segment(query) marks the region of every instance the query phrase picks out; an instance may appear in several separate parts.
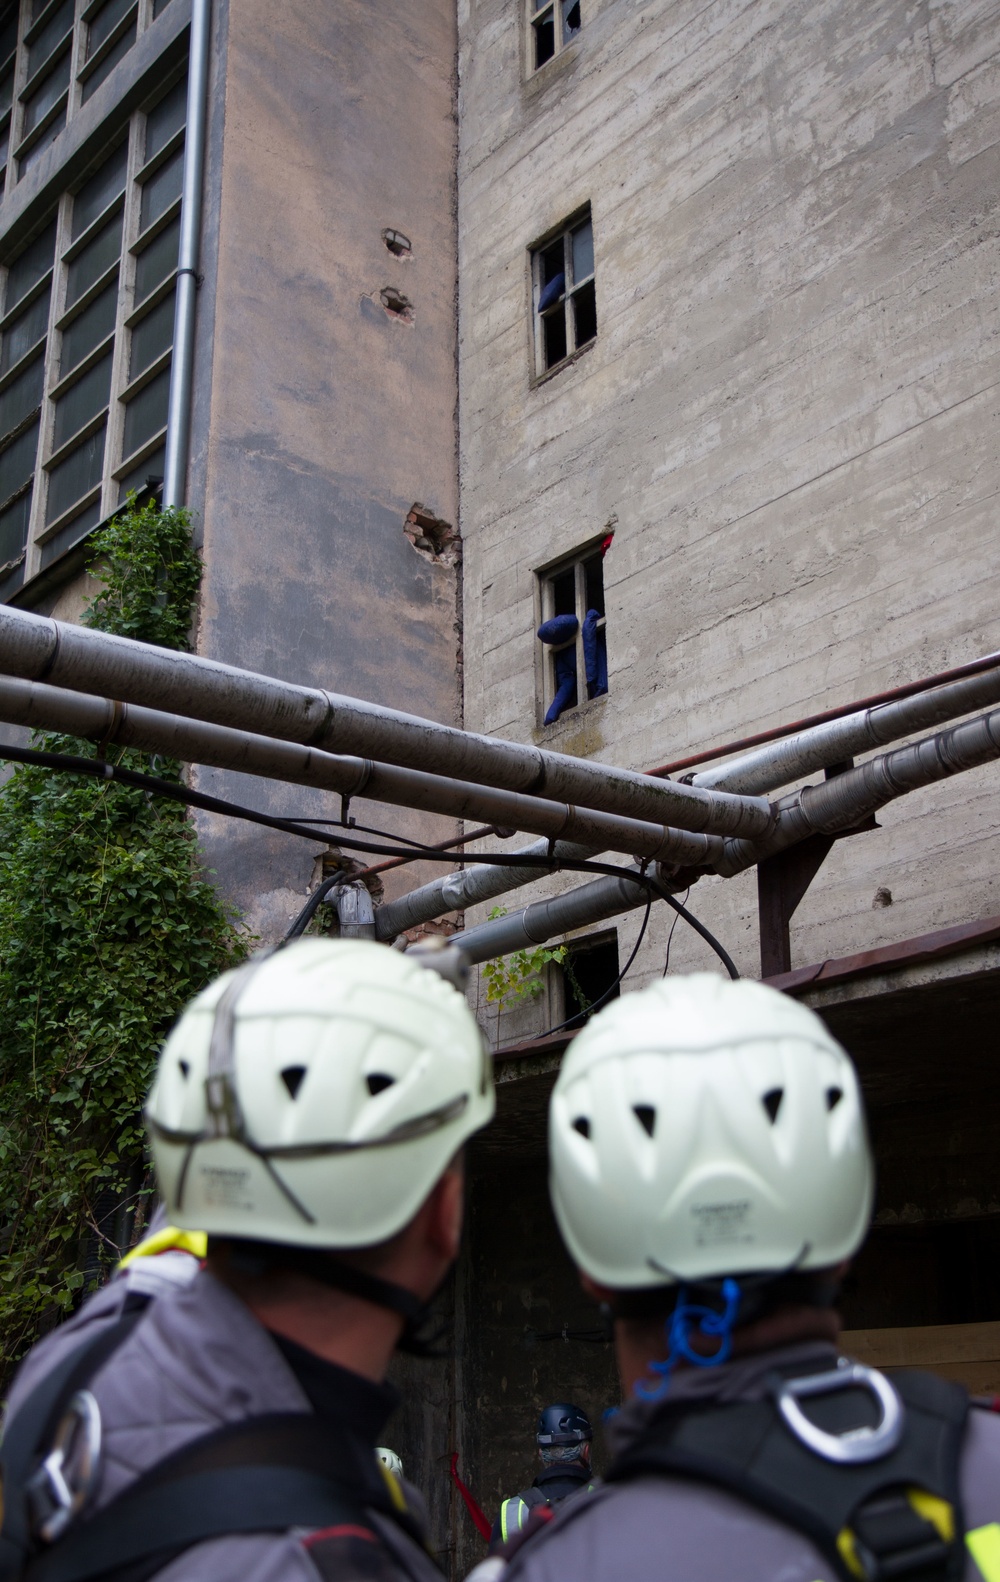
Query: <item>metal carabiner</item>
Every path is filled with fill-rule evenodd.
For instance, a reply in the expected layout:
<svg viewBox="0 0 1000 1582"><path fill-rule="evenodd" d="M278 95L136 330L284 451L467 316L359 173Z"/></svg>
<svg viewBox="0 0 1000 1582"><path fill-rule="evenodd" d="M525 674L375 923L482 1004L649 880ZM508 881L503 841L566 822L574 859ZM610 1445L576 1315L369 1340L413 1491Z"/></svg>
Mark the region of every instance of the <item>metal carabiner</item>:
<svg viewBox="0 0 1000 1582"><path fill-rule="evenodd" d="M51 1450L26 1484L25 1491L31 1515L33 1533L48 1543L56 1541L81 1511L97 1481L102 1440L100 1411L94 1396L86 1389L72 1396L56 1430Z"/></svg>
<svg viewBox="0 0 1000 1582"><path fill-rule="evenodd" d="M899 1444L905 1425L905 1413L900 1397L886 1377L875 1369L841 1358L835 1369L819 1374L785 1380L774 1386L776 1403L786 1426L805 1447L821 1458L841 1465L852 1465L874 1461L891 1453ZM820 1428L806 1416L798 1400L859 1387L868 1390L874 1397L880 1409L880 1421L872 1427L858 1427L842 1434L830 1433Z"/></svg>

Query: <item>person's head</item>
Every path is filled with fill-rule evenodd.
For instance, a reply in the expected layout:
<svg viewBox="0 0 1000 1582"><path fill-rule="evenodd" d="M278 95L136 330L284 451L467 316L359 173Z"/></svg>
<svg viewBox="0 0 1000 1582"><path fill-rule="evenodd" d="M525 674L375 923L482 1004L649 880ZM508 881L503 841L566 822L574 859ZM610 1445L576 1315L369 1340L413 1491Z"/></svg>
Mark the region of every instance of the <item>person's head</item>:
<svg viewBox="0 0 1000 1582"><path fill-rule="evenodd" d="M553 1403L543 1409L538 1420L536 1439L539 1457L543 1467L581 1464L589 1467L593 1434L591 1422L580 1408L570 1403Z"/></svg>
<svg viewBox="0 0 1000 1582"><path fill-rule="evenodd" d="M550 1104L551 1196L560 1231L589 1291L612 1310L621 1360L623 1340L641 1348L666 1329L667 1364L728 1356L734 1330L744 1349L777 1342L791 1312L830 1310L840 1270L864 1239L873 1203L873 1168L856 1074L849 1058L812 1011L764 985L702 974L669 978L614 1002L596 1015L567 1050Z"/></svg>
<svg viewBox="0 0 1000 1582"><path fill-rule="evenodd" d="M457 1254L462 1216L461 1152L467 1139L492 1118L494 1099L489 1063L480 1031L461 993L435 971L374 942L309 939L227 973L201 993L184 1012L165 1043L146 1113L158 1183L171 1222L185 1229L209 1233L209 1266L257 1307L296 1308L331 1291L375 1305L397 1333L432 1296Z"/></svg>

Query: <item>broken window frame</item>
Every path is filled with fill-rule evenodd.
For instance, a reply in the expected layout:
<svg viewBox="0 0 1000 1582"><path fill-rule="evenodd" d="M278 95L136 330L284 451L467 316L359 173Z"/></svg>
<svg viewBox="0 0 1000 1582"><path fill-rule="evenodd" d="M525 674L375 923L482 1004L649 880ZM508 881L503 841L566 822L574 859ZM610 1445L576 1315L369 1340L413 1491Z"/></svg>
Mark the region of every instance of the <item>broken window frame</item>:
<svg viewBox="0 0 1000 1582"><path fill-rule="evenodd" d="M607 997L595 1008L599 1010L621 995L620 971L621 967L621 954L618 930L614 928L578 936L565 940L566 958L557 966L558 998L556 1013L568 1030L576 1030L583 1027L596 1012L592 1001L591 1008L574 1013L570 1001L570 994L576 999L576 994L568 978L566 962L571 964L595 952L614 952L614 982L605 990Z"/></svg>
<svg viewBox="0 0 1000 1582"><path fill-rule="evenodd" d="M535 361L535 383L548 378L593 344L597 336L596 293L596 267L593 240L593 220L589 203L530 249ZM546 261L561 242L564 287L558 300L539 310L546 285L557 276L552 274L546 281ZM574 239L589 228L590 269L577 280L574 269ZM548 362L547 323L561 320L566 350L561 355ZM589 299L589 312L593 322L593 333L578 341L579 304Z"/></svg>
<svg viewBox="0 0 1000 1582"><path fill-rule="evenodd" d="M602 534L577 551L535 572L538 591L538 626L556 615L555 582L571 570L574 575L574 612L577 618L577 631L570 643L559 645L537 644L541 652L542 672L540 726L555 698L557 690L555 656L572 645L575 649L577 686L575 702L566 706L560 715L559 721L606 696L608 692L599 693L593 698L587 695L583 625L588 608L586 567L591 561L596 562L601 574L601 605L605 604L602 546L607 535ZM602 610L597 626L599 637L606 644L607 616Z"/></svg>
<svg viewBox="0 0 1000 1582"><path fill-rule="evenodd" d="M528 73L533 76L552 60L558 58L570 43L578 37L582 26L582 7L586 0L526 0L528 65ZM578 19L573 26L572 19L575 12Z"/></svg>

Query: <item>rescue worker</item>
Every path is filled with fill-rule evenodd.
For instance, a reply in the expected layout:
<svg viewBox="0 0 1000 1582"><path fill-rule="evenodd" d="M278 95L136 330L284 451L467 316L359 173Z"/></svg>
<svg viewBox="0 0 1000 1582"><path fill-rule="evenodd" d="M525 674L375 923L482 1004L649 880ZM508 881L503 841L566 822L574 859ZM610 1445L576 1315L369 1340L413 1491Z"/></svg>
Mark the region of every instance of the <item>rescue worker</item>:
<svg viewBox="0 0 1000 1582"><path fill-rule="evenodd" d="M568 1048L550 1104L551 1195L559 1227L587 1291L610 1310L625 1401L610 1423L611 1466L590 1496L532 1515L510 1556L503 1582L649 1582L836 1582L1000 1582L1000 1420L970 1403L962 1387L921 1372L887 1377L838 1355L837 1283L866 1234L873 1200L873 1168L856 1074L850 1060L813 1012L764 985L703 975L663 980L600 1011ZM499 1556L476 1569L482 1581L502 1570Z"/></svg>
<svg viewBox="0 0 1000 1582"><path fill-rule="evenodd" d="M504 1543L522 1529L532 1508L556 1503L591 1485L591 1443L594 1435L590 1421L580 1408L569 1403L555 1403L543 1409L538 1421L536 1442L541 1469L530 1487L503 1501L491 1534L491 1544Z"/></svg>
<svg viewBox="0 0 1000 1582"><path fill-rule="evenodd" d="M177 1241L153 1256L138 1257L30 1354L13 1386L2 1451L5 1503L0 1576L40 1582L238 1582L314 1582L322 1578L440 1579L399 1481L375 1453L398 1397L384 1377L396 1347L426 1350L425 1311L457 1255L463 1210L462 1147L494 1112L492 1081L481 1035L462 995L433 970L373 942L311 939L252 962L214 982L185 1011L164 1045L146 1114L158 1183ZM207 1233L207 1261L191 1255L199 1233Z"/></svg>

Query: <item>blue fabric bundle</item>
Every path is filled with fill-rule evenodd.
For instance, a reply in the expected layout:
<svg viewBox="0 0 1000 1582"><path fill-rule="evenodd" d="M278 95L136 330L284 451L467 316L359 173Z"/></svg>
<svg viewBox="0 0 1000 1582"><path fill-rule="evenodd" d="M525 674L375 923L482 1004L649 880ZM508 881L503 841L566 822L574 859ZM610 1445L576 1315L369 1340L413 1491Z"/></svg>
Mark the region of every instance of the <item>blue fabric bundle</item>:
<svg viewBox="0 0 1000 1582"><path fill-rule="evenodd" d="M593 698L606 694L608 690L607 657L606 636L604 630L597 626L601 617L598 611L591 609L587 611L583 625L583 639L588 697Z"/></svg>
<svg viewBox="0 0 1000 1582"><path fill-rule="evenodd" d="M538 638L548 645L569 644L554 655L556 690L555 696L545 716L544 725L554 723L565 709L575 704L577 698L576 650L572 640L576 635L579 623L575 615L566 614L553 617L540 625L537 631Z"/></svg>
<svg viewBox="0 0 1000 1582"><path fill-rule="evenodd" d="M565 278L564 273L560 272L553 277L543 289L540 295L538 305L538 311L541 312L556 303L563 294L565 285Z"/></svg>

